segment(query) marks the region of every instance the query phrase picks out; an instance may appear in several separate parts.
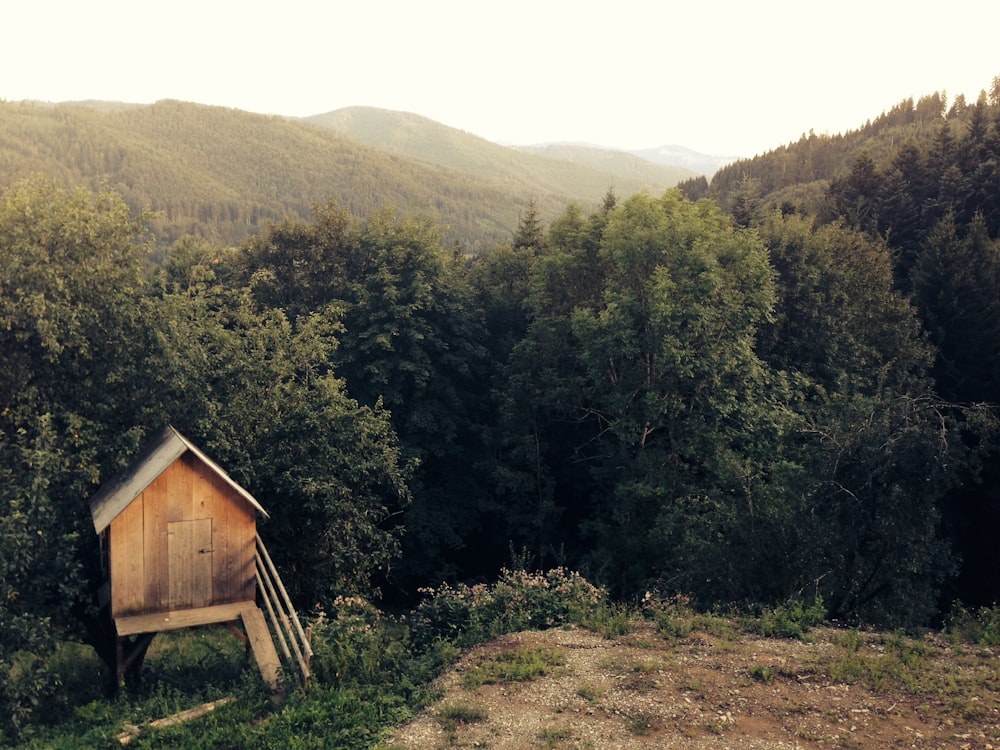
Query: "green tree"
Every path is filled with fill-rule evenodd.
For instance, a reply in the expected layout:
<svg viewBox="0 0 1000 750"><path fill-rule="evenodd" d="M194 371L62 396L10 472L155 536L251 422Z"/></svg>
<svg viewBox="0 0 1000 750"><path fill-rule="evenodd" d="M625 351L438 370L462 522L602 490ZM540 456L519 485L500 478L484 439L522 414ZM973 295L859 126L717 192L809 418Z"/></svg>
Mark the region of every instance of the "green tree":
<svg viewBox="0 0 1000 750"><path fill-rule="evenodd" d="M1000 348L1000 246L989 237L982 215L976 215L965 237L959 237L953 214L948 214L935 228L924 247L913 270L912 279L915 300L931 340L937 348L935 375L938 389L945 398L962 402L987 401L1000 404L1000 376L997 365Z"/></svg>
<svg viewBox="0 0 1000 750"><path fill-rule="evenodd" d="M538 216L538 212L535 200L531 199L524 215L519 218L518 226L514 234L512 243L515 250L530 250L536 253L544 247L545 239L545 232Z"/></svg>
<svg viewBox="0 0 1000 750"><path fill-rule="evenodd" d="M327 314L301 315L293 326L281 310L257 312L246 295L234 307L222 306L213 311L210 297L188 298L163 334L168 361L173 363L175 384L198 385L209 397L174 414L178 428L202 437L204 448L263 502L271 517L260 529L292 595L300 606L329 605L337 595L372 595L374 585L399 558L402 529L399 520L409 501L410 468L403 462L389 415L380 405L364 406L348 396L345 383L330 367L339 328Z"/></svg>
<svg viewBox="0 0 1000 750"><path fill-rule="evenodd" d="M458 560L478 553L477 539L486 535L481 516L474 446L482 443L480 432L488 391L483 321L474 299L462 259L443 247L440 227L427 217L398 215L390 209L379 210L362 220L353 219L332 203L315 207L313 223L289 222L274 226L244 247L239 283L246 284L259 310L282 309L294 322L316 313L338 327L337 346L329 351L329 364L346 383L347 393L363 406L388 412L401 449L401 462L416 469L408 482L413 501L406 513L406 563L396 570L396 583L429 573L454 574Z"/></svg>
<svg viewBox="0 0 1000 750"><path fill-rule="evenodd" d="M774 320L763 329L759 351L771 365L789 374L797 385L796 428L782 447L786 464L800 467L792 476L801 548L795 555L804 585L811 581L835 616L896 624L926 621L937 605L937 598L956 561L942 524L942 510L955 486L979 460L977 443L990 428L988 415L978 408L960 408L934 395L930 373L934 353L925 340L913 305L895 290L890 249L883 243L836 224L819 227L804 218L772 216L760 231L777 273L778 300Z"/></svg>
<svg viewBox="0 0 1000 750"><path fill-rule="evenodd" d="M147 353L156 349L155 314L145 302L142 263L147 251L140 228L119 196L109 192L65 191L40 178L10 188L0 199L0 350L5 365L0 370L0 637L1 717L14 728L48 688L39 657L52 643L58 628L66 628L72 636L88 640L107 657L107 644L95 607L97 547L86 501L100 482L120 467L120 454L135 446L145 422L158 416L157 371L147 371Z"/></svg>
<svg viewBox="0 0 1000 750"><path fill-rule="evenodd" d="M905 297L894 291L892 253L887 244L837 224L819 225L804 217L771 215L759 230L776 273L778 296L773 318L762 327L758 351L776 369L804 374L821 394L906 392L914 387L925 388L927 369L934 355L922 339L916 310Z"/></svg>
<svg viewBox="0 0 1000 750"><path fill-rule="evenodd" d="M603 235L601 254L607 270L599 303L572 311L571 324L585 378L575 409L590 422L597 437L588 449L594 508L588 524L596 545L591 562L622 591L633 591L650 577L689 582L700 579L700 592L718 597L739 584L716 575L746 549L716 549L716 563L702 553L716 532L712 531L737 504L752 503L764 473L758 453L774 434L776 416L768 373L752 350L757 329L770 313L774 292L765 250L751 234L734 232L727 217L710 203L691 204L675 192L660 198L632 197L611 215ZM707 577L714 581L710 593L703 584Z"/></svg>

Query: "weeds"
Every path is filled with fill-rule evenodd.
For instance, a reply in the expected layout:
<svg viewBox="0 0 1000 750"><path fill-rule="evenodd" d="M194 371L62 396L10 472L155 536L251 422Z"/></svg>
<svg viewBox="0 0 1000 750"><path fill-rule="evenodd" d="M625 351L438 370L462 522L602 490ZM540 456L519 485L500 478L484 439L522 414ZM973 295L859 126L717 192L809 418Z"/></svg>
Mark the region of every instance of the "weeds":
<svg viewBox="0 0 1000 750"><path fill-rule="evenodd" d="M769 667L761 665L752 665L748 670L751 678L759 682L770 684L773 680L774 675L772 671Z"/></svg>
<svg viewBox="0 0 1000 750"><path fill-rule="evenodd" d="M465 673L462 682L466 688L477 688L484 685L514 683L533 680L549 674L554 668L565 665L565 658L558 652L550 649L538 648L532 649L519 648L509 651L504 651L481 662Z"/></svg>
<svg viewBox="0 0 1000 750"><path fill-rule="evenodd" d="M653 714L649 712L640 710L627 714L626 717L627 726L630 732L636 735L643 735L647 734L654 729L657 723L657 717Z"/></svg>
<svg viewBox="0 0 1000 750"><path fill-rule="evenodd" d="M673 639L685 638L695 631L701 631L726 640L735 640L738 636L738 632L731 619L711 613L698 612L694 607L689 597L678 595L663 599L651 593L647 592L642 602L642 611L645 617L653 621L664 636Z"/></svg>
<svg viewBox="0 0 1000 750"><path fill-rule="evenodd" d="M591 683L586 683L579 686L576 690L576 695L589 703L594 704L598 702L604 695L604 689Z"/></svg>
<svg viewBox="0 0 1000 750"><path fill-rule="evenodd" d="M484 721L487 717L487 713L482 707L466 702L443 704L435 713L436 718L446 731L454 731L459 724L469 724Z"/></svg>
<svg viewBox="0 0 1000 750"><path fill-rule="evenodd" d="M981 646L1000 646L1000 606L985 607L972 611L968 610L960 603L956 603L946 622L945 632L953 641L963 642Z"/></svg>
<svg viewBox="0 0 1000 750"><path fill-rule="evenodd" d="M751 615L739 618L744 632L753 633L765 637L791 638L805 640L810 629L824 623L826 619L826 610L821 597L817 596L811 603L806 604L798 600L792 600L782 605L761 608Z"/></svg>
<svg viewBox="0 0 1000 750"><path fill-rule="evenodd" d="M538 739L542 742L541 747L548 749L554 748L564 740L569 739L572 735L571 731L564 727L544 727L538 734Z"/></svg>

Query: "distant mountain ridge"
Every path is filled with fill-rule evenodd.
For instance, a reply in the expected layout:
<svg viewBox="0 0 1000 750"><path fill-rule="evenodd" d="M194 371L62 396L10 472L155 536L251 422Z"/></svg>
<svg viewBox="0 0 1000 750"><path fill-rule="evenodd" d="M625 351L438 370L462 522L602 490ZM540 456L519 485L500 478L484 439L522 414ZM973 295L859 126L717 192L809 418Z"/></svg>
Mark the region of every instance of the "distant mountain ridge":
<svg viewBox="0 0 1000 750"><path fill-rule="evenodd" d="M538 191L568 194L574 191L605 191L611 187L619 194L627 195L644 190L660 193L695 175L690 169L644 160L617 150L556 145L538 147L504 146L416 114L370 107L349 107L302 119L307 122L335 130L342 135L378 149L452 169L509 183L516 182ZM539 162L537 156L543 156L547 162Z"/></svg>
<svg viewBox="0 0 1000 750"><path fill-rule="evenodd" d="M716 156L704 154L679 145L663 145L653 148L634 150L629 152L639 157L658 164L673 165L683 167L699 174L703 174L710 180L716 172L726 166L743 158L738 156Z"/></svg>
<svg viewBox="0 0 1000 750"><path fill-rule="evenodd" d="M644 162L681 170L686 174L681 180L700 175L704 175L709 180L720 169L743 158L738 156L724 156L704 154L683 146L669 145L640 149L623 149L588 143L572 142L546 142L532 145L512 147L527 150L548 151L551 155L560 154L566 158L582 158L587 161L587 151L599 155L588 157L598 161L602 158L599 154L624 154Z"/></svg>
<svg viewBox="0 0 1000 750"><path fill-rule="evenodd" d="M643 190L659 194L692 175L686 169L645 163L632 156L610 152L546 149L542 152L505 147L416 115L369 108L353 108L307 118L291 118L170 100L148 105L95 101L70 103L0 102L0 189L38 172L64 184L114 188L135 209L157 212L151 226L162 245L189 233L233 245L269 222L289 217L308 219L313 205L334 199L358 216L382 206L429 213L441 223L446 240L472 253L511 237L524 210L533 203L542 222L557 218L570 202L595 209L610 188L621 198Z"/></svg>

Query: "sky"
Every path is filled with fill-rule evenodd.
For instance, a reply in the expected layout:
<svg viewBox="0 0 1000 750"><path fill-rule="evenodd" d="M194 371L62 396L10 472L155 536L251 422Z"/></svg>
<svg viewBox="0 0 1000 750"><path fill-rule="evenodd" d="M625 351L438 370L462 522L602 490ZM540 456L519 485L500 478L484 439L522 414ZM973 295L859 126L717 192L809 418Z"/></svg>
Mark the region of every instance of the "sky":
<svg viewBox="0 0 1000 750"><path fill-rule="evenodd" d="M196 0L4 0L0 12L0 100L67 101L93 99L143 103L173 99L298 118L359 104L416 113L496 142L522 145L563 140L626 149L678 145L716 156L752 156L795 141L804 133L835 134L860 127L901 101L941 91L973 102L1000 72L996 32L1000 25L1000 3L968 0L928 4L882 0L814 2L807 0L616 0L596 3L592 0Z"/></svg>

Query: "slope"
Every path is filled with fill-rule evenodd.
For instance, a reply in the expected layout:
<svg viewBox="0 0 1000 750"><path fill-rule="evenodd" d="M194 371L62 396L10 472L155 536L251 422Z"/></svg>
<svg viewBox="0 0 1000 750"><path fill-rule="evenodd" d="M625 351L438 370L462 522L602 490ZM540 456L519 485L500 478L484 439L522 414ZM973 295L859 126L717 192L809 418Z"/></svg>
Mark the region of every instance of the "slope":
<svg viewBox="0 0 1000 750"><path fill-rule="evenodd" d="M572 146L551 146L543 148L509 148L415 114L368 107L350 107L311 117L305 120L382 150L491 180L503 185L516 185L536 198L550 195L572 200L596 201L611 187L620 195L629 195L644 190L659 194L695 174L683 168L654 164L623 152Z"/></svg>
<svg viewBox="0 0 1000 750"><path fill-rule="evenodd" d="M120 192L134 209L159 212L152 225L162 243L186 234L200 235L234 245L263 224L289 216L307 218L313 204L334 199L361 216L384 204L434 214L448 227L449 239L473 250L509 236L529 198L515 190L375 150L327 130L299 122L228 109L170 101L137 107L0 103L0 127L6 135L0 143L0 189L38 172L67 185L108 186Z"/></svg>

